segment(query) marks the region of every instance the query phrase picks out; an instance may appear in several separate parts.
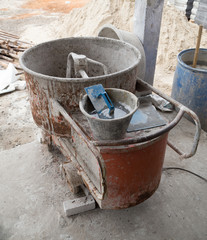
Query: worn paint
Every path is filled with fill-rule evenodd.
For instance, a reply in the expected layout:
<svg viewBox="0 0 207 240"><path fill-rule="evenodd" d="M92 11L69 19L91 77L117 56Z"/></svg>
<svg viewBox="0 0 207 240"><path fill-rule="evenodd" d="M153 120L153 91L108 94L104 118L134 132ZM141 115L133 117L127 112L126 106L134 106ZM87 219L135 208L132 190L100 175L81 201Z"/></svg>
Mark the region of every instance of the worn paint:
<svg viewBox="0 0 207 240"><path fill-rule="evenodd" d="M88 155L93 154L89 148L85 145L81 143L81 150L76 147L69 139L64 139L65 144L67 142L66 149L63 143L63 138L52 137L57 145L61 146L60 150L75 163L78 172L83 178L85 184L91 192L101 208L106 209L119 209L133 206L145 200L153 194L159 185L164 158L168 134L166 134L149 142L125 146L126 147L122 151L115 146L107 149L107 151L102 147L96 148L99 152L99 158L100 164L94 159L97 163L90 164L89 161ZM72 135L75 134L75 140L78 144L81 140L82 136L72 131ZM98 179L99 179L99 184L103 186L101 193L97 182ZM100 178L94 179L94 174ZM100 170L96 169L96 165L100 167ZM75 153L72 154L71 147ZM129 151L126 151L128 147Z"/></svg>
<svg viewBox="0 0 207 240"><path fill-rule="evenodd" d="M94 152L101 170L99 173L100 179L102 181L103 191L101 194L91 180L91 175L90 170L93 170L93 166L89 164L86 168L82 166L80 173L84 174L87 176L84 181L92 193L101 208L106 209L118 209L133 206L145 200L153 194L159 185L166 147L168 133L180 120L185 112L192 116L197 126L197 130L194 139L194 146L189 154L182 153L182 156L187 157L192 156L195 152L198 144L200 133L199 121L195 113L188 109L169 97L166 97L169 101L177 106L180 110L175 119L164 127L160 127L157 132L151 129L152 133L148 135L150 140L147 139L145 131L139 131L135 133L131 133L124 139L120 141L110 142L106 142L106 145L97 143L97 146L94 145L93 139L89 131L88 124L80 114L74 113L71 118L67 113L58 103L54 104L75 131L71 133L77 143L81 146L81 150L75 147L74 150L76 154L72 161L78 162L79 156L80 154L86 163L88 159L88 154L84 156L84 152L90 151ZM159 95L163 94L156 90L150 85L139 80L139 83L151 89ZM80 140L84 140L86 144L79 144ZM75 122L75 120L79 123L79 127ZM82 132L83 127L86 131ZM138 141L142 138L142 142Z"/></svg>
<svg viewBox="0 0 207 240"><path fill-rule="evenodd" d="M79 102L81 95L85 93L84 88L92 85L101 83L104 87L125 89L131 92L135 92L135 88L139 61L140 63L141 56L140 52L134 47L126 43L112 39L100 38L68 38L44 43L31 48L23 54L20 62L25 72L26 79L28 88L29 88L31 108L34 120L38 126L52 134L69 137L70 135L70 128L66 123L64 119L63 120L58 116L53 116L50 104L50 99L55 99L61 104L68 113L79 110ZM74 52L81 53L97 61L102 62L108 67L109 74L97 77L81 78L65 78L67 62L67 57L70 52Z"/></svg>
<svg viewBox="0 0 207 240"><path fill-rule="evenodd" d="M53 105L64 117L71 125L73 140L67 139L55 138L64 149L64 153L71 158L73 163L75 163L79 173L82 177L84 182L89 189L101 208L108 209L115 209L126 208L135 205L149 197L157 188L160 181L162 166L164 158L167 141L167 133L149 142L125 145L122 151L119 146L112 146L106 149L104 146L100 147L96 147L90 143L85 134L76 124L73 119L76 119L76 117L71 118L57 102L54 102Z"/></svg>
<svg viewBox="0 0 207 240"><path fill-rule="evenodd" d="M207 70L205 69L194 68L190 66L192 64L194 55L195 49L189 49L183 51L179 53L178 57L178 61L176 69L174 76L172 92L172 97L183 104L188 107L195 112L198 116L200 120L202 129L207 132L207 93L206 95L207 89ZM207 66L207 49L200 49L198 57L198 64ZM188 119L191 120L193 119Z"/></svg>
<svg viewBox="0 0 207 240"><path fill-rule="evenodd" d="M143 144L139 144L132 146L127 146L130 148L130 152L124 151L116 151L116 147L113 147L106 152L102 153L103 160L105 165L106 179L107 191L104 198L101 203L101 208L108 209L115 209L126 208L137 204L145 200L151 196L156 190L159 184L161 176L162 166L163 164L168 134L167 133L154 141L152 145L147 142ZM139 145L143 145L140 149Z"/></svg>

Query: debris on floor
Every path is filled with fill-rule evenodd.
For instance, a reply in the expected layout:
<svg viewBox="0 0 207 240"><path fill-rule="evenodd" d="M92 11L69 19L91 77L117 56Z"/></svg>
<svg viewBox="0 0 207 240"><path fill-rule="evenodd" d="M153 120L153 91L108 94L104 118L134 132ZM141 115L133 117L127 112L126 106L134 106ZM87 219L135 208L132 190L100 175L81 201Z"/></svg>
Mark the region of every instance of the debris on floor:
<svg viewBox="0 0 207 240"><path fill-rule="evenodd" d="M81 188L84 193L84 196L80 197L81 196L78 196L73 199L68 200L63 202L63 205L64 211L67 217L74 215L92 210L96 208L96 204L95 200L87 188L86 188L82 183Z"/></svg>
<svg viewBox="0 0 207 240"><path fill-rule="evenodd" d="M0 30L0 69L3 68L3 69L7 68L7 67L9 63L13 63L16 69L23 71L20 65L19 64L19 60L20 54L26 50L26 49L30 48L33 44L25 41L21 41L20 39L21 38L16 35Z"/></svg>
<svg viewBox="0 0 207 240"><path fill-rule="evenodd" d="M26 87L26 82L24 81L19 81L20 77L23 73L23 71L20 65L19 64L19 58L22 52L23 52L27 49L32 46L32 43L27 42L19 40L19 36L0 30L0 76L1 80L0 85L0 94L3 94L15 91L16 90L24 90Z"/></svg>
<svg viewBox="0 0 207 240"><path fill-rule="evenodd" d="M4 94L7 93L12 92L15 90L24 90L26 87L26 81L21 81L19 80L20 76L19 77L18 72L12 63L9 63L7 68L4 70L0 70L0 80L1 78L0 87L0 94Z"/></svg>

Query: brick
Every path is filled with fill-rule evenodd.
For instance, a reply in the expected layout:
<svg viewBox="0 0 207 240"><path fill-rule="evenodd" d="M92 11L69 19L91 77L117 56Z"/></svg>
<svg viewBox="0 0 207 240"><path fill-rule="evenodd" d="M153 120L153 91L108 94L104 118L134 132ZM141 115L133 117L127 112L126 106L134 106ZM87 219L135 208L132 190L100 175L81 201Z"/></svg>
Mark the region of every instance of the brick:
<svg viewBox="0 0 207 240"><path fill-rule="evenodd" d="M67 216L69 216L77 214L94 209L95 209L95 201L91 195L83 197L82 197L71 200L70 200L63 202L64 211Z"/></svg>

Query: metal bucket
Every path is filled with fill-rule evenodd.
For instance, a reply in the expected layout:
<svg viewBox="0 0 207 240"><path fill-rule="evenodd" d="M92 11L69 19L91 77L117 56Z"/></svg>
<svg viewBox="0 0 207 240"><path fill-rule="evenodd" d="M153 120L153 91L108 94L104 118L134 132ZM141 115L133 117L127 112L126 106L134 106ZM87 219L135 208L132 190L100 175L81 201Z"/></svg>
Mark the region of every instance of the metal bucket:
<svg viewBox="0 0 207 240"><path fill-rule="evenodd" d="M98 33L98 36L101 37L106 37L108 38L120 40L128 43L133 45L134 46L139 50L141 54L141 58L139 66L138 76L140 79L144 79L145 75L146 67L146 59L144 49L142 44L138 37L133 33L119 29L110 24L104 24L106 25L102 26Z"/></svg>
<svg viewBox="0 0 207 240"><path fill-rule="evenodd" d="M171 97L188 107L195 112L198 116L200 120L201 124L201 128L205 131L207 131L207 53L207 49L200 49L198 57L197 68L192 68L191 66L193 62L194 53L195 49L189 49L183 51L179 53L178 58L178 62L174 76L172 92ZM206 69L200 69L198 65L205 65Z"/></svg>
<svg viewBox="0 0 207 240"><path fill-rule="evenodd" d="M110 119L105 119L97 118L90 114L94 109L87 95L84 95L82 99L79 104L80 109L81 111L86 117L88 121L92 131L94 138L100 140L115 140L123 138L125 136L128 126L133 114L134 114L138 107L138 98L133 94L127 91L119 89L105 89L110 98L115 106L120 103L124 105L128 110L129 108L129 113L124 116L118 118Z"/></svg>
<svg viewBox="0 0 207 240"><path fill-rule="evenodd" d="M51 134L55 134L61 136L70 136L70 128L62 117L53 115L51 109L50 98L58 101L68 113L78 110L79 106L80 95L84 93L84 88L88 86L101 83L105 88L119 88L127 90L131 92L135 91L136 80L138 72L138 67L141 57L139 50L129 44L117 40L101 38L95 37L97 38L67 38L43 43L31 48L24 53L20 60L21 65L24 70L28 88L29 88L31 108L34 120L37 125ZM94 60L105 64L108 69L109 73L101 76L85 78L66 78L67 57L70 52L74 52L78 54L82 54Z"/></svg>

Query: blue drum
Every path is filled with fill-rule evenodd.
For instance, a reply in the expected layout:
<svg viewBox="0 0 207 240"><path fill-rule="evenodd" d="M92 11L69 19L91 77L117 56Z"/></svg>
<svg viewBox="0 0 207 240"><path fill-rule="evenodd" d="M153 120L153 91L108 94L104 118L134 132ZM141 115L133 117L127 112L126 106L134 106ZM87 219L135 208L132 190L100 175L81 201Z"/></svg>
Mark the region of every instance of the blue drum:
<svg viewBox="0 0 207 240"><path fill-rule="evenodd" d="M202 129L207 132L207 49L200 49L199 51L197 64L196 69L192 67L195 49L188 49L183 51L178 54L178 61L176 69L174 76L172 92L171 96L176 100L192 110L197 114L200 120Z"/></svg>

